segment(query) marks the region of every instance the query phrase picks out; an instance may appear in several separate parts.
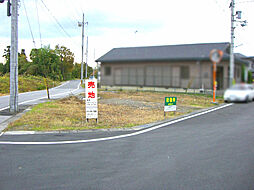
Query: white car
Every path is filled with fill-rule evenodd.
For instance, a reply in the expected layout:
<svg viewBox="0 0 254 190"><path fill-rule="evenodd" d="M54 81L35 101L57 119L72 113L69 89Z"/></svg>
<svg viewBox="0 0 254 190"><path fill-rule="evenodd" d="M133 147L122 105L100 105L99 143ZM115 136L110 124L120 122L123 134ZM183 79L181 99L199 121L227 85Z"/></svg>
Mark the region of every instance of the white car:
<svg viewBox="0 0 254 190"><path fill-rule="evenodd" d="M253 101L254 99L254 89L253 85L247 84L235 84L230 88L225 91L224 96L224 101L227 102L246 102Z"/></svg>

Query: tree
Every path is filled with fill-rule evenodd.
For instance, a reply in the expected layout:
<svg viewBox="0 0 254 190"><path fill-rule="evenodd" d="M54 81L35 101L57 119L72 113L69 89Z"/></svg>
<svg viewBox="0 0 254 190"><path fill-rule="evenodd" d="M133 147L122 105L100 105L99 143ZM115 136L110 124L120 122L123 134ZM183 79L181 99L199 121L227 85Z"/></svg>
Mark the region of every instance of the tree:
<svg viewBox="0 0 254 190"><path fill-rule="evenodd" d="M87 74L88 78L93 75L93 68L89 66L87 66Z"/></svg>
<svg viewBox="0 0 254 190"><path fill-rule="evenodd" d="M241 82L245 82L245 71L246 69L244 65L242 65L241 68Z"/></svg>
<svg viewBox="0 0 254 190"><path fill-rule="evenodd" d="M50 46L45 46L45 47L38 49L32 49L31 53L30 54L30 59L32 60L32 64L28 70L33 73L30 73L30 74L43 76L44 77L49 77L55 80L57 79L60 80L62 79L60 71L60 61L59 57L55 52L54 50L50 49Z"/></svg>
<svg viewBox="0 0 254 190"><path fill-rule="evenodd" d="M74 67L72 71L72 78L80 79L81 77L81 65L80 63L76 63L75 62ZM89 66L87 67L88 73L87 71L88 75L88 78L93 75L93 68ZM83 67L83 73L85 73L85 67Z"/></svg>
<svg viewBox="0 0 254 190"><path fill-rule="evenodd" d="M36 49L32 49L29 56L30 56L31 61L28 61L26 54L25 49L22 49L18 56L18 66L19 74L28 74L38 76L49 77L54 80L67 80L71 79L75 76L80 75L78 69L79 65L76 65L75 72L73 75L74 63L73 65L74 59L74 55L67 47L57 45L54 50L49 47L51 46L45 46L42 48ZM8 48L4 49L4 53L3 57L6 59L6 64L0 63L0 75L2 74L9 73L10 67L10 46L6 46Z"/></svg>
<svg viewBox="0 0 254 190"><path fill-rule="evenodd" d="M23 49L22 48L21 53L18 54L19 58L18 56L18 62L19 74L25 74L28 68L31 64L27 59L26 52L25 54L25 49Z"/></svg>
<svg viewBox="0 0 254 190"><path fill-rule="evenodd" d="M57 45L56 47L55 45L55 50L56 54L60 57L60 63L61 73L63 77L63 80L68 80L72 78L72 71L74 67L74 54L69 50L71 49L65 48L67 47Z"/></svg>
<svg viewBox="0 0 254 190"><path fill-rule="evenodd" d="M254 83L253 82L252 72L250 71L248 71L248 81L246 81L250 84Z"/></svg>
<svg viewBox="0 0 254 190"><path fill-rule="evenodd" d="M77 79L81 77L81 64L77 63L76 64L75 62L74 67L72 71L72 78L77 78Z"/></svg>
<svg viewBox="0 0 254 190"><path fill-rule="evenodd" d="M4 64L2 63L0 63L0 75L3 75L4 73Z"/></svg>
<svg viewBox="0 0 254 190"><path fill-rule="evenodd" d="M4 48L4 53L3 57L5 58L6 62L4 65L3 70L3 74L11 72L10 71L10 46L6 46L8 47L5 49Z"/></svg>

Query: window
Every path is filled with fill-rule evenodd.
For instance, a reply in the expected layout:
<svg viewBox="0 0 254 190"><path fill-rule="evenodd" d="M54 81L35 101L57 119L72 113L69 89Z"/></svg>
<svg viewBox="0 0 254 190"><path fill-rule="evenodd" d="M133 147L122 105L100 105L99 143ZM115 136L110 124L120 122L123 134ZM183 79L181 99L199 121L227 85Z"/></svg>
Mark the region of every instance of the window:
<svg viewBox="0 0 254 190"><path fill-rule="evenodd" d="M111 67L107 66L106 68L105 66L105 76L110 76L111 74Z"/></svg>
<svg viewBox="0 0 254 190"><path fill-rule="evenodd" d="M187 66L181 66L180 73L181 80L182 79L189 79L189 67Z"/></svg>

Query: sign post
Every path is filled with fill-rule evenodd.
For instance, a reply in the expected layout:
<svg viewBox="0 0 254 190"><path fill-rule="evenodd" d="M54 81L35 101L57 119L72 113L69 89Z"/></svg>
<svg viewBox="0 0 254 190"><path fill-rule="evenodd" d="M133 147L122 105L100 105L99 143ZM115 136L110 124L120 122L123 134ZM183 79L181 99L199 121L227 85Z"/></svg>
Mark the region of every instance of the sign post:
<svg viewBox="0 0 254 190"><path fill-rule="evenodd" d="M176 107L177 97L165 97L164 113L164 118L166 114L166 112L173 111L174 111L175 114L176 110Z"/></svg>
<svg viewBox="0 0 254 190"><path fill-rule="evenodd" d="M98 122L98 109L97 92L97 79L93 79L91 80L85 80L85 84L86 104L86 121L88 122L89 119L96 119L97 124Z"/></svg>
<svg viewBox="0 0 254 190"><path fill-rule="evenodd" d="M223 51L217 49L213 49L212 51L211 49L210 55L210 59L213 63L213 102L211 102L216 104L215 100L216 98L216 90L217 86L216 75L216 71L217 69L216 64L220 62L222 58L223 54Z"/></svg>

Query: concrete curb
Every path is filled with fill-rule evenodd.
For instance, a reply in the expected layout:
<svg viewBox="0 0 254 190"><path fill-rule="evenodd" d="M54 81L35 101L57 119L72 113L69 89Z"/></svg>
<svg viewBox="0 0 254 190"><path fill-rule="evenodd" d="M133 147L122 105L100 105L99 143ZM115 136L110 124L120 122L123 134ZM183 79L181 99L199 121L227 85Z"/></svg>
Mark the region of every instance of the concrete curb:
<svg viewBox="0 0 254 190"><path fill-rule="evenodd" d="M8 124L20 118L22 115L31 110L31 106L27 108L23 111L17 114L10 116L8 116L10 117L1 123L0 124L0 133L9 126L8 125Z"/></svg>

